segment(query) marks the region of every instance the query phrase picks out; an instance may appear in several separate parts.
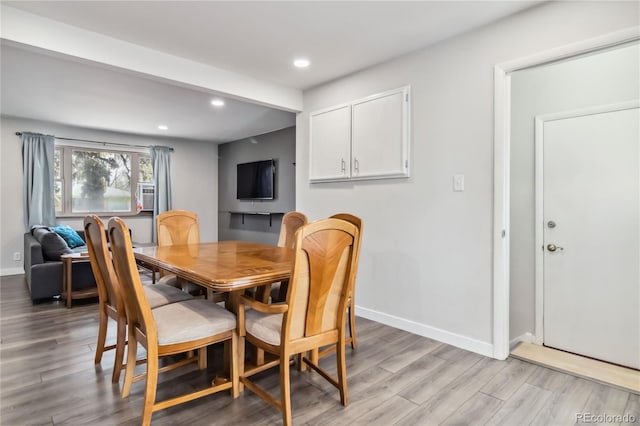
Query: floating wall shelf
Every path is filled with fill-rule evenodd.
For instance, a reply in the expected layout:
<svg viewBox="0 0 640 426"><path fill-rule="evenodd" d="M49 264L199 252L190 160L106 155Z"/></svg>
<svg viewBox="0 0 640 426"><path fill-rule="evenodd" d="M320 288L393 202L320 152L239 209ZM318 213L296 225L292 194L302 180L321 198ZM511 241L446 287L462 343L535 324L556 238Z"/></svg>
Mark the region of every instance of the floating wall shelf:
<svg viewBox="0 0 640 426"><path fill-rule="evenodd" d="M272 226L272 220L273 216L282 215L286 214L283 212L259 212L237 211L230 211L228 212L232 215L242 215L242 224L244 224L245 215L252 216L268 216L269 218L269 225Z"/></svg>

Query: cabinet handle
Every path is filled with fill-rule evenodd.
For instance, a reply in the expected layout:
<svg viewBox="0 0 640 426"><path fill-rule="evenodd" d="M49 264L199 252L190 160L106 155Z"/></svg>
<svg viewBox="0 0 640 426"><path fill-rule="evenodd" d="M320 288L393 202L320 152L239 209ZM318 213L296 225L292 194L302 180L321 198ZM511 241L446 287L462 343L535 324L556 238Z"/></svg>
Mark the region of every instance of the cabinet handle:
<svg viewBox="0 0 640 426"><path fill-rule="evenodd" d="M344 174L346 170L346 164L344 159L345 158L341 159L341 170L342 174Z"/></svg>
<svg viewBox="0 0 640 426"><path fill-rule="evenodd" d="M354 159L354 169L356 173L359 173L359 161L356 159Z"/></svg>

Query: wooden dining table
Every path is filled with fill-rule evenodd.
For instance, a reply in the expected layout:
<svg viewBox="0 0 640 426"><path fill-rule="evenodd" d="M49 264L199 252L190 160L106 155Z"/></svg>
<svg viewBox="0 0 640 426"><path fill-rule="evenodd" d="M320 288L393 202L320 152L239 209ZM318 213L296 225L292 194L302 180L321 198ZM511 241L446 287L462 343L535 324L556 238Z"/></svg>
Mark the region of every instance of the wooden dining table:
<svg viewBox="0 0 640 426"><path fill-rule="evenodd" d="M230 292L231 311L243 290L289 279L293 264L294 251L288 248L243 241L223 241L184 245L138 247L133 249L136 260L152 267L170 272L183 279L217 292Z"/></svg>
<svg viewBox="0 0 640 426"><path fill-rule="evenodd" d="M294 257L294 249L244 241L223 241L216 242L182 245L137 247L133 249L136 260L154 269L165 269L180 278L194 283L213 291L230 293L226 306L231 312L237 312L238 301L245 289L257 287L290 279ZM245 363L245 372L263 363L263 355L257 354L256 364L252 365ZM238 350L238 356L244 360L244 344ZM225 359L229 352L225 350ZM226 358L223 364L228 365Z"/></svg>

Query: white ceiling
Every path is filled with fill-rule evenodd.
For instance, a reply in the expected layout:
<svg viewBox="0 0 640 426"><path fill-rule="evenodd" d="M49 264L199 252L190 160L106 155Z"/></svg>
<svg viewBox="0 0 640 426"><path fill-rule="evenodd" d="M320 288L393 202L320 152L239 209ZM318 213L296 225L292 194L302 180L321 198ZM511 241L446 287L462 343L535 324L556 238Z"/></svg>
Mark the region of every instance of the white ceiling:
<svg viewBox="0 0 640 426"><path fill-rule="evenodd" d="M255 2L233 1L31 1L27 2L3 1L4 5L169 54L266 81L303 90L443 40L535 5L540 1L261 1ZM294 114L229 99L223 110L215 110L209 103L212 93L189 89L79 61L2 43L2 113L81 126L144 134L155 134L221 142L239 139L296 124ZM291 64L296 56L307 56L313 64L306 70L294 69ZM24 102L36 94L46 101L34 108L34 102ZM169 131L162 133L155 128L160 122L167 123Z"/></svg>
<svg viewBox="0 0 640 426"><path fill-rule="evenodd" d="M91 64L44 54L40 51L19 49L6 43L2 45L2 56L0 77L1 97L0 109L2 114L110 131L200 140L221 143L261 134L295 125L295 114L233 99L224 99L225 107L218 108L211 105L210 100L219 97L204 91L198 91ZM156 127L163 123L170 128L164 132Z"/></svg>

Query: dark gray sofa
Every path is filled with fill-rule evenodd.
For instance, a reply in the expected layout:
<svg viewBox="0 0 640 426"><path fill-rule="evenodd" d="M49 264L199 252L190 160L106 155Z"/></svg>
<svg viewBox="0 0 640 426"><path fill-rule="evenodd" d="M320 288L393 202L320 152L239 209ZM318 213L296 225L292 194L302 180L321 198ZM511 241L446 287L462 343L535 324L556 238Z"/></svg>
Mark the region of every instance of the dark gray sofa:
<svg viewBox="0 0 640 426"><path fill-rule="evenodd" d="M34 303L45 299L49 299L62 293L63 285L63 273L62 262L58 260L47 260L43 251L41 243L29 232L24 234L24 262L25 276L28 288L30 292L31 298ZM94 288L96 284L89 262L78 262L73 264L72 275L73 290L79 290L89 288ZM86 252L87 248L84 246L73 249L74 252ZM84 231L78 231L78 233L84 240Z"/></svg>

